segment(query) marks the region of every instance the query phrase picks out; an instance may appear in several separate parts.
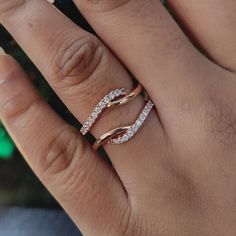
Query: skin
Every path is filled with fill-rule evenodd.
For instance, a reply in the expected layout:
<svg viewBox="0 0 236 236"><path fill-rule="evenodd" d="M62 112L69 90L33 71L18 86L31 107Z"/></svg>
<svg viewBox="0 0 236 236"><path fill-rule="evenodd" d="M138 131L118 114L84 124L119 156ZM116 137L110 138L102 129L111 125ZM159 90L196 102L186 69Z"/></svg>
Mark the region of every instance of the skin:
<svg viewBox="0 0 236 236"><path fill-rule="evenodd" d="M125 68L129 70L145 88L156 106L146 121L142 130L128 143L116 146L108 145L104 147L112 163L113 167L106 163L77 130L67 124L44 102L17 63L8 55L0 55L0 117L31 167L40 179L63 207L85 235L130 235L140 236L153 235L170 236L174 235L193 236L230 236L236 235L236 107L236 53L236 4L234 0L223 1L217 0L198 1L178 0L169 0L169 5L176 17L177 24L158 0L74 0L77 6L96 31L104 43L75 25L45 0L0 0L0 21L18 42L40 70L55 91L78 120L83 123L98 101L110 90L119 87L133 88L130 75ZM140 97L124 107L107 112L90 132L97 137L109 129L132 122L145 103Z"/></svg>

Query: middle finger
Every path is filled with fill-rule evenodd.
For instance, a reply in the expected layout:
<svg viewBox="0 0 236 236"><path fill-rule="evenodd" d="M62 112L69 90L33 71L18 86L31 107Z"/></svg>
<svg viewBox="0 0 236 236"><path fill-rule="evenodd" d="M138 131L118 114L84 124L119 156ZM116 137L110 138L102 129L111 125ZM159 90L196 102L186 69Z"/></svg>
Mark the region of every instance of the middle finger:
<svg viewBox="0 0 236 236"><path fill-rule="evenodd" d="M96 1L74 0L83 14L89 21L99 35L113 50L121 59L139 80L144 83L151 97L158 106L161 118L166 126L170 125L170 117L176 117L179 113L186 101L196 100L204 89L206 82L205 78L206 72L214 68L214 64L209 61L196 50L161 3L161 1L155 0L110 0Z"/></svg>

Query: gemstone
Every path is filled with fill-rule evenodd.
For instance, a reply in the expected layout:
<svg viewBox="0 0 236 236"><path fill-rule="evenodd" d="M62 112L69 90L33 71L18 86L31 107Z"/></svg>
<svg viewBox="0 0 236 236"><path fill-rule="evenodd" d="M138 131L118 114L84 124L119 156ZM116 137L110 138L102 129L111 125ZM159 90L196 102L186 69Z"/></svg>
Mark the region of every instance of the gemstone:
<svg viewBox="0 0 236 236"><path fill-rule="evenodd" d="M128 136L131 137L134 135L134 132L131 130L128 131Z"/></svg>
<svg viewBox="0 0 236 236"><path fill-rule="evenodd" d="M105 104L106 104L110 102L110 100L109 96L105 96L104 100Z"/></svg>
<svg viewBox="0 0 236 236"><path fill-rule="evenodd" d="M115 92L115 96L117 96L115 97L120 96L121 92L119 89L116 89Z"/></svg>
<svg viewBox="0 0 236 236"><path fill-rule="evenodd" d="M95 112L93 112L91 116L94 118L97 118L97 113Z"/></svg>
<svg viewBox="0 0 236 236"><path fill-rule="evenodd" d="M139 120L137 120L136 124L139 128L142 124L143 123Z"/></svg>
<svg viewBox="0 0 236 236"><path fill-rule="evenodd" d="M114 93L110 93L112 94L109 94L109 97L111 100L115 98L115 94Z"/></svg>
<svg viewBox="0 0 236 236"><path fill-rule="evenodd" d="M116 143L119 144L121 144L122 139L120 138L122 137L120 137L116 139Z"/></svg>
<svg viewBox="0 0 236 236"><path fill-rule="evenodd" d="M98 105L95 109L96 112L99 113L101 112L101 107L99 106Z"/></svg>
<svg viewBox="0 0 236 236"><path fill-rule="evenodd" d="M99 107L102 109L106 107L106 103L103 101L102 100L99 104Z"/></svg>
<svg viewBox="0 0 236 236"><path fill-rule="evenodd" d="M143 113L140 117L140 121L144 121L146 117L145 113L144 115Z"/></svg>

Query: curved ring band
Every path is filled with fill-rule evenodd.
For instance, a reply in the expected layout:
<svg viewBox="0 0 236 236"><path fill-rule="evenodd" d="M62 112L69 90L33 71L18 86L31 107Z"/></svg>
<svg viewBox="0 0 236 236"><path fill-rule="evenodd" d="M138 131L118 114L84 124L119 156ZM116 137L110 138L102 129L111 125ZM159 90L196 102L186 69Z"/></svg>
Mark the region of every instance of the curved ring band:
<svg viewBox="0 0 236 236"><path fill-rule="evenodd" d="M143 89L141 85L139 83L136 88L132 91L128 92L126 95L119 99L118 100L110 101L107 106L109 108L117 105L119 106L124 105L128 103L138 96L142 91Z"/></svg>
<svg viewBox="0 0 236 236"><path fill-rule="evenodd" d="M97 105L93 111L85 122L80 130L80 132L84 135L89 132L95 122L99 116L105 109L114 107L115 106L119 106L124 105L130 102L135 98L141 93L143 88L139 83L136 88L132 91L127 90L129 89L121 88L113 90L110 92L103 98L101 100Z"/></svg>
<svg viewBox="0 0 236 236"><path fill-rule="evenodd" d="M97 150L99 147L107 143L108 142L113 138L117 137L117 135L120 135L125 133L129 130L131 126L126 126L124 127L119 127L108 132L101 136L93 145L93 149Z"/></svg>
<svg viewBox="0 0 236 236"><path fill-rule="evenodd" d="M101 146L107 143L112 144L121 144L126 142L130 140L139 130L142 126L144 122L148 116L154 106L154 105L151 100L149 100L141 112L139 116L134 123L134 124L129 126L119 127L108 132L103 135L94 143L93 147L95 150L99 148Z"/></svg>

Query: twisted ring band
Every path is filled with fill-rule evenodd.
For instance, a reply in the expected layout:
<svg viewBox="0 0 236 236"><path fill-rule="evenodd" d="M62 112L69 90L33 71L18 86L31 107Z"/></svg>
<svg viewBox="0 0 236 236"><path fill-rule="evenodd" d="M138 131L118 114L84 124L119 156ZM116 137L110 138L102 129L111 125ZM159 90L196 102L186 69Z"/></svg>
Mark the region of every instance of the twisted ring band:
<svg viewBox="0 0 236 236"><path fill-rule="evenodd" d="M130 91L128 89L122 88L116 89L109 92L106 96L102 98L81 128L80 131L83 135L87 134L95 123L97 119L101 114L103 112L108 109L118 106L122 106L130 102L140 94L143 89L139 83L134 90ZM92 147L96 150L101 146L107 144L105 143L112 144L120 144L124 143L128 141L138 132L154 106L151 100L148 101L138 117L132 125L122 126L124 127L119 127L109 131L96 140Z"/></svg>

